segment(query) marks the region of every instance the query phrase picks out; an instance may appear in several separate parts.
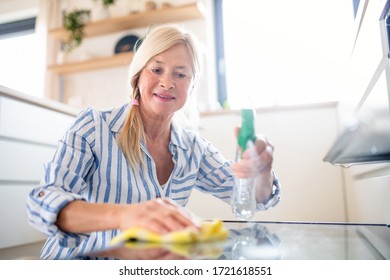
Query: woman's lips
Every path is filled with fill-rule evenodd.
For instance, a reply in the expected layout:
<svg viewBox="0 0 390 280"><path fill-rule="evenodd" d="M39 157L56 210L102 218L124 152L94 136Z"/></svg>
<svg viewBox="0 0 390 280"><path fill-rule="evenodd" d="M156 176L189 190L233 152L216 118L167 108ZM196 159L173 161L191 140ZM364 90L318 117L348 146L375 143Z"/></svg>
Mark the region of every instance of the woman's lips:
<svg viewBox="0 0 390 280"><path fill-rule="evenodd" d="M164 101L169 101L175 99L173 96L163 94L155 93L153 94L158 97L160 99Z"/></svg>

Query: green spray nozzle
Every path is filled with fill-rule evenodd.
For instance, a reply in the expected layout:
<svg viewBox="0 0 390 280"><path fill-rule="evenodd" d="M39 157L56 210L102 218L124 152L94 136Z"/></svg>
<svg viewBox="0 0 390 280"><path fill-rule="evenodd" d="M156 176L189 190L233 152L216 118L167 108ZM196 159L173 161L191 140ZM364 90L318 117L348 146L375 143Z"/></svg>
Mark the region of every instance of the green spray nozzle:
<svg viewBox="0 0 390 280"><path fill-rule="evenodd" d="M255 140L255 131L254 126L255 110L253 109L241 109L241 113L242 123L240 131L238 137L238 144L241 148L242 150L246 150L247 146L247 142L250 140L254 142Z"/></svg>

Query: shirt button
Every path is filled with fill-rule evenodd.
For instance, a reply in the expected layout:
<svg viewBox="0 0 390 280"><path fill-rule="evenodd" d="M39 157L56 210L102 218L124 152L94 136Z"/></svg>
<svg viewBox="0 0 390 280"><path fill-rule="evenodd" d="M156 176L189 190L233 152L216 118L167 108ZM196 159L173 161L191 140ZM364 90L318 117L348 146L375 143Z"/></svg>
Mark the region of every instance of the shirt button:
<svg viewBox="0 0 390 280"><path fill-rule="evenodd" d="M38 193L38 197L42 197L46 194L44 193L46 192L42 191Z"/></svg>

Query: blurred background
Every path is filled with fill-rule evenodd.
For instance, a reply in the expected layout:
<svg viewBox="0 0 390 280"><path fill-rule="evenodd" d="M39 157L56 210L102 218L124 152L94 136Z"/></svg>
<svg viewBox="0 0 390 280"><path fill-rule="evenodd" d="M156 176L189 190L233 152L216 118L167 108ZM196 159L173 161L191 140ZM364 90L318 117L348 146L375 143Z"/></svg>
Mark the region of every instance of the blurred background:
<svg viewBox="0 0 390 280"><path fill-rule="evenodd" d="M25 207L26 194L38 184L43 173L43 164L52 157L57 142L77 113L86 107L109 108L128 102L129 89L128 70L135 40L144 36L150 25L162 23L177 23L192 31L199 38L204 58L202 77L190 101L190 106L196 113L193 125L229 159L234 159L236 146L233 130L240 122L240 109L250 103L256 110L256 132L267 136L275 147L274 168L282 186L282 200L278 206L265 212L256 213L255 221L295 221L369 223L390 223L389 197L390 183L387 144L383 144L385 156L378 159L378 143L390 143L387 123L378 125L378 112L389 114L388 65L387 0L295 0L243 0L239 1L205 0L201 1L187 0L117 0L105 7L104 1L84 0L0 0L0 213L0 257L9 258L36 253L44 237L28 225ZM235 219L229 206L209 195L195 191L187 207L203 219ZM65 28L66 18L78 11L85 25L81 42L71 38L71 30ZM367 142L367 132L341 138L352 124L374 128L375 137ZM325 155L338 150L337 156L325 161ZM362 160L355 159L356 153L369 155Z"/></svg>

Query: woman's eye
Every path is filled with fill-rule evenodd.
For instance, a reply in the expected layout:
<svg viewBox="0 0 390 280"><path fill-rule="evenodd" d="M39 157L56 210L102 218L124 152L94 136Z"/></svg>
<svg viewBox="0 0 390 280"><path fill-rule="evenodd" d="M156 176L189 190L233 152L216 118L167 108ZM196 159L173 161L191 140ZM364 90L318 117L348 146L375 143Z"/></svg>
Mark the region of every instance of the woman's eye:
<svg viewBox="0 0 390 280"><path fill-rule="evenodd" d="M182 73L176 73L176 77L180 79L184 79L188 76L186 74Z"/></svg>
<svg viewBox="0 0 390 280"><path fill-rule="evenodd" d="M163 71L159 68L152 68L151 71L156 74L161 74L162 72Z"/></svg>

